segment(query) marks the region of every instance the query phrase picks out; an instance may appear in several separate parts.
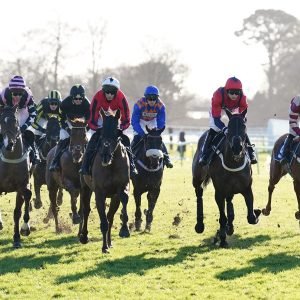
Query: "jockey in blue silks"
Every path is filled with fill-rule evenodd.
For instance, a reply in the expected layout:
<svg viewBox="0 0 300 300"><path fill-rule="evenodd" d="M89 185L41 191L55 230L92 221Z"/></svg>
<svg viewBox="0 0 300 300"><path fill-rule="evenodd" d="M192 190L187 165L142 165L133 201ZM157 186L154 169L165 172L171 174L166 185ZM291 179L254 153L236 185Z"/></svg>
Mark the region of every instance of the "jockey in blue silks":
<svg viewBox="0 0 300 300"><path fill-rule="evenodd" d="M155 86L151 85L146 87L144 94L144 96L137 101L134 106L131 120L131 124L133 128L134 132L134 137L131 146L133 150L144 136L147 132L146 130L146 126L150 129L156 128L161 129L165 127L166 119L166 112L164 104L159 97L159 89ZM166 148L165 144L163 142L164 163L168 169L173 167L173 166Z"/></svg>

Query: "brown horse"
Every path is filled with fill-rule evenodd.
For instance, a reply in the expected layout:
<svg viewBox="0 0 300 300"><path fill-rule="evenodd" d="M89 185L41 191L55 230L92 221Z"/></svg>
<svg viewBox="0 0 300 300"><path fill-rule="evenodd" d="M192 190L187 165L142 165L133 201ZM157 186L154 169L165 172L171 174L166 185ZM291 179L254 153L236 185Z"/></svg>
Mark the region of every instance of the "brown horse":
<svg viewBox="0 0 300 300"><path fill-rule="evenodd" d="M17 113L17 106L13 107L9 107L7 106L0 110L0 121L1 133L4 143L0 152L0 194L4 193L17 192L16 199L16 203L14 211L14 226L13 247L17 248L21 247L20 237L20 233L25 236L30 235L29 216L29 210L31 195L32 195L29 182L30 176L30 165L28 152L22 141L22 137L16 113ZM20 221L22 206L25 201L25 209L23 218L24 222L19 233L19 219ZM3 229L2 221L0 215L0 228Z"/></svg>
<svg viewBox="0 0 300 300"><path fill-rule="evenodd" d="M243 194L248 211L247 218L249 224L257 224L259 220L260 210L253 208L252 177L252 173L250 161L248 156L246 140L246 128L244 114L233 114L227 112L229 119L227 135L224 135L219 149L214 149L218 155L216 159L212 161L209 166L200 166L199 161L201 151L207 132L204 133L199 140L197 150L194 156L192 169L193 175L193 184L197 198L197 222L195 229L198 234L204 232L203 213L203 189L208 183L211 178L215 189L215 200L218 206L220 216L219 220L220 228L217 232L215 239L216 243L220 238L220 247L227 247L226 235L232 235L234 231L233 221L234 219L234 208L232 202L234 194ZM225 213L225 199L227 204L227 217ZM221 132L219 136L224 134Z"/></svg>
<svg viewBox="0 0 300 300"><path fill-rule="evenodd" d="M55 147L59 139L60 126L58 118L53 116L48 120L46 128L46 132L45 136L40 137L37 141L37 145L38 145L41 162L37 164L33 172L34 186L35 194L35 198L33 198L34 206L37 209L41 208L42 206L40 191L42 185L46 184L45 171L46 173L46 162L47 156L50 150ZM59 201L57 202L61 203L62 199L62 189L60 188L58 197Z"/></svg>
<svg viewBox="0 0 300 300"><path fill-rule="evenodd" d="M295 214L295 218L300 221L300 142L297 138L292 148L293 153L290 161L286 165L281 165L277 156L282 145L284 141L287 136L287 133L279 138L276 141L273 148L270 166L270 172L268 190L268 201L266 207L262 211L263 215L267 216L271 213L271 208L272 194L275 188L275 185L279 182L282 177L288 173L290 174L293 180L294 190L296 194L298 205L298 210Z"/></svg>
<svg viewBox="0 0 300 300"><path fill-rule="evenodd" d="M84 119L75 119L70 121L71 125L72 125L70 137L70 143L68 148L61 156L60 161L61 171L49 172L49 167L52 161L55 151L55 147L51 149L47 157L46 174L46 179L52 211L55 221L56 232L60 231L58 220L58 214L59 208L57 202L57 193L60 187L63 188L69 192L71 199L71 207L72 213L70 214L73 224L78 224L82 221L77 209L77 199L80 193L81 186L80 182L79 171L87 142L86 131L86 123Z"/></svg>
<svg viewBox="0 0 300 300"><path fill-rule="evenodd" d="M104 113L103 109L101 113L103 120L103 129L102 127L99 143L99 147L92 166L92 176L84 175L83 182L83 192L81 197L83 210L83 224L81 224L79 233L80 241L83 244L88 242L88 232L87 227L90 210L90 200L92 191L96 192L95 193L97 210L100 218L100 227L103 238L102 252L107 254L112 245L111 238L111 230L115 214L118 209L121 201L122 205L121 217L122 225L119 234L120 237L129 237L130 233L127 224L128 220L127 207L130 181L129 176L129 161L126 150L121 141L122 132L118 127L120 113L119 109L113 114ZM106 215L106 198L111 197L108 213Z"/></svg>
<svg viewBox="0 0 300 300"><path fill-rule="evenodd" d="M141 197L143 193L147 193L148 207L146 211L146 222L145 231L150 232L153 219L153 212L159 196L162 182L164 167L163 161L162 142L161 134L165 128L159 130L155 129L150 130L146 126L147 133L141 141L137 144L136 157L136 165L138 170L138 174L132 180L134 188L133 194L135 199L136 206L135 217L135 227L137 231L141 230L142 217L141 208ZM141 147L138 147L140 143Z"/></svg>

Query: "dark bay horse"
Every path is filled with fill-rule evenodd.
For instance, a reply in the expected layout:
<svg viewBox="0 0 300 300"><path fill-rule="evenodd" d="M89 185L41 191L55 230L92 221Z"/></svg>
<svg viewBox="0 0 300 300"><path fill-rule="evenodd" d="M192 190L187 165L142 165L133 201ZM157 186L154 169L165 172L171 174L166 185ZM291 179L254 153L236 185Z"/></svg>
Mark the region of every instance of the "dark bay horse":
<svg viewBox="0 0 300 300"><path fill-rule="evenodd" d="M3 138L4 145L0 152L0 194L4 193L17 192L14 213L14 226L13 247L17 248L21 247L20 237L20 233L25 236L30 235L29 216L29 211L30 201L32 193L31 194L29 179L30 181L30 165L28 152L22 141L22 137L18 121L17 114L18 110L17 106L11 107L5 106L0 112L0 120L1 134ZM21 217L21 211L24 202L25 202L24 221L20 232L19 227L19 221ZM1 229L3 227L0 215Z"/></svg>
<svg viewBox="0 0 300 300"><path fill-rule="evenodd" d="M34 206L37 210L42 207L42 203L41 199L40 190L42 185L46 184L46 180L45 176L46 170L46 162L47 156L50 150L55 147L59 139L60 125L57 116L49 117L46 128L46 134L38 139L37 142L41 163L37 164L33 172L34 184L35 195L34 202ZM58 198L62 201L62 190L60 187Z"/></svg>
<svg viewBox="0 0 300 300"><path fill-rule="evenodd" d="M72 213L70 214L73 224L80 224L81 220L80 214L78 213L77 206L77 199L80 193L81 188L79 172L81 165L83 156L87 142L86 131L86 121L82 119L69 120L72 126L70 137L70 143L68 148L61 156L60 161L61 171L49 172L49 167L52 161L55 151L55 147L51 149L47 157L46 174L46 181L50 199L52 212L54 217L55 223L56 231L60 232L58 220L58 213L59 209L57 201L57 193L59 188L63 188L69 192L71 199L71 207Z"/></svg>
<svg viewBox="0 0 300 300"><path fill-rule="evenodd" d="M266 207L262 211L263 215L267 216L271 213L271 208L272 194L275 188L275 185L279 182L282 177L288 173L290 174L293 180L293 184L297 199L298 205L298 210L295 214L295 218L300 221L300 141L296 137L294 144L292 148L293 153L290 161L286 165L281 165L279 161L276 157L284 141L288 134L286 134L278 138L273 147L271 161L270 166L270 170L268 190L268 201Z"/></svg>
<svg viewBox="0 0 300 300"><path fill-rule="evenodd" d="M120 237L129 237L130 234L127 223L128 222L127 205L128 201L130 180L129 176L129 161L126 150L121 141L122 132L118 127L120 115L120 111L112 112L108 113L101 110L103 125L101 132L98 149L92 167L92 176L84 175L82 199L83 215L83 222L79 232L80 242L84 244L88 242L88 231L87 227L90 210L90 200L92 191L94 191L96 200L96 204L100 220L100 227L103 238L102 252L107 254L112 245L111 236L111 230L115 214L118 209L121 201L122 205L121 217L122 225L119 234ZM106 198L111 198L108 212L106 213Z"/></svg>
<svg viewBox="0 0 300 300"><path fill-rule="evenodd" d="M252 171L250 161L248 156L246 140L246 128L244 114L233 114L226 112L229 118L228 131L219 150L215 150L218 156L209 166L200 166L199 161L201 151L207 132L202 135L199 140L197 150L194 156L192 168L193 178L193 184L197 198L197 222L195 229L198 234L204 232L203 213L203 190L211 178L215 189L215 200L218 206L220 216L219 220L220 228L217 232L215 239L216 243L220 238L220 247L227 247L226 235L232 235L234 231L233 221L234 219L234 208L232 202L234 194L242 194L245 200L247 208L247 219L249 224L257 224L259 220L258 218L261 212L259 209L253 209L252 176ZM227 206L227 217L225 211L225 199Z"/></svg>
<svg viewBox="0 0 300 300"><path fill-rule="evenodd" d="M147 133L137 146L139 148L135 151L136 161L136 166L138 170L138 174L132 180L134 188L133 193L135 200L136 207L135 216L135 227L137 231L141 230L142 219L141 204L141 198L143 193L147 193L148 207L146 211L146 222L145 231L150 232L153 219L153 212L159 196L163 176L164 166L163 162L162 139L161 134L165 128L159 130L155 129L150 130L146 126Z"/></svg>

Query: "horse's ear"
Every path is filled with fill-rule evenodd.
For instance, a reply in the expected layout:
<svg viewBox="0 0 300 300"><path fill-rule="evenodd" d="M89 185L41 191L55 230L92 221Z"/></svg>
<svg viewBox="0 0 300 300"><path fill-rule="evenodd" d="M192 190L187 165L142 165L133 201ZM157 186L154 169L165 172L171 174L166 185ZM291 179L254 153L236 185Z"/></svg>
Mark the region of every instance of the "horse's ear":
<svg viewBox="0 0 300 300"><path fill-rule="evenodd" d="M242 112L242 116L246 123L246 119L247 109L246 109Z"/></svg>
<svg viewBox="0 0 300 300"><path fill-rule="evenodd" d="M122 136L123 132L119 127L117 130L118 136L118 137Z"/></svg>
<svg viewBox="0 0 300 300"><path fill-rule="evenodd" d="M230 120L232 116L233 115L229 109L225 108L225 111L229 119Z"/></svg>
<svg viewBox="0 0 300 300"><path fill-rule="evenodd" d="M146 124L146 128L145 126L147 132L149 133L151 131L147 125Z"/></svg>
<svg viewBox="0 0 300 300"><path fill-rule="evenodd" d="M105 117L105 113L103 109L104 108L101 108L100 113L103 119Z"/></svg>
<svg viewBox="0 0 300 300"><path fill-rule="evenodd" d="M158 130L160 134L165 130L165 125L164 127Z"/></svg>

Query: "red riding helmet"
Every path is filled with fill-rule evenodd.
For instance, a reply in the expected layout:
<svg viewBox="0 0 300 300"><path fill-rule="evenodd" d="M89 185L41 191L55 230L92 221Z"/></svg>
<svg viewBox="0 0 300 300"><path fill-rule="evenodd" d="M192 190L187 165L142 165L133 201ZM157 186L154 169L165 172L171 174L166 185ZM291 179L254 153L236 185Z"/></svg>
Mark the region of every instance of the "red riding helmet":
<svg viewBox="0 0 300 300"><path fill-rule="evenodd" d="M230 77L226 82L225 86L225 90L231 90L229 89L236 90L242 90L242 84L240 80L235 77Z"/></svg>

